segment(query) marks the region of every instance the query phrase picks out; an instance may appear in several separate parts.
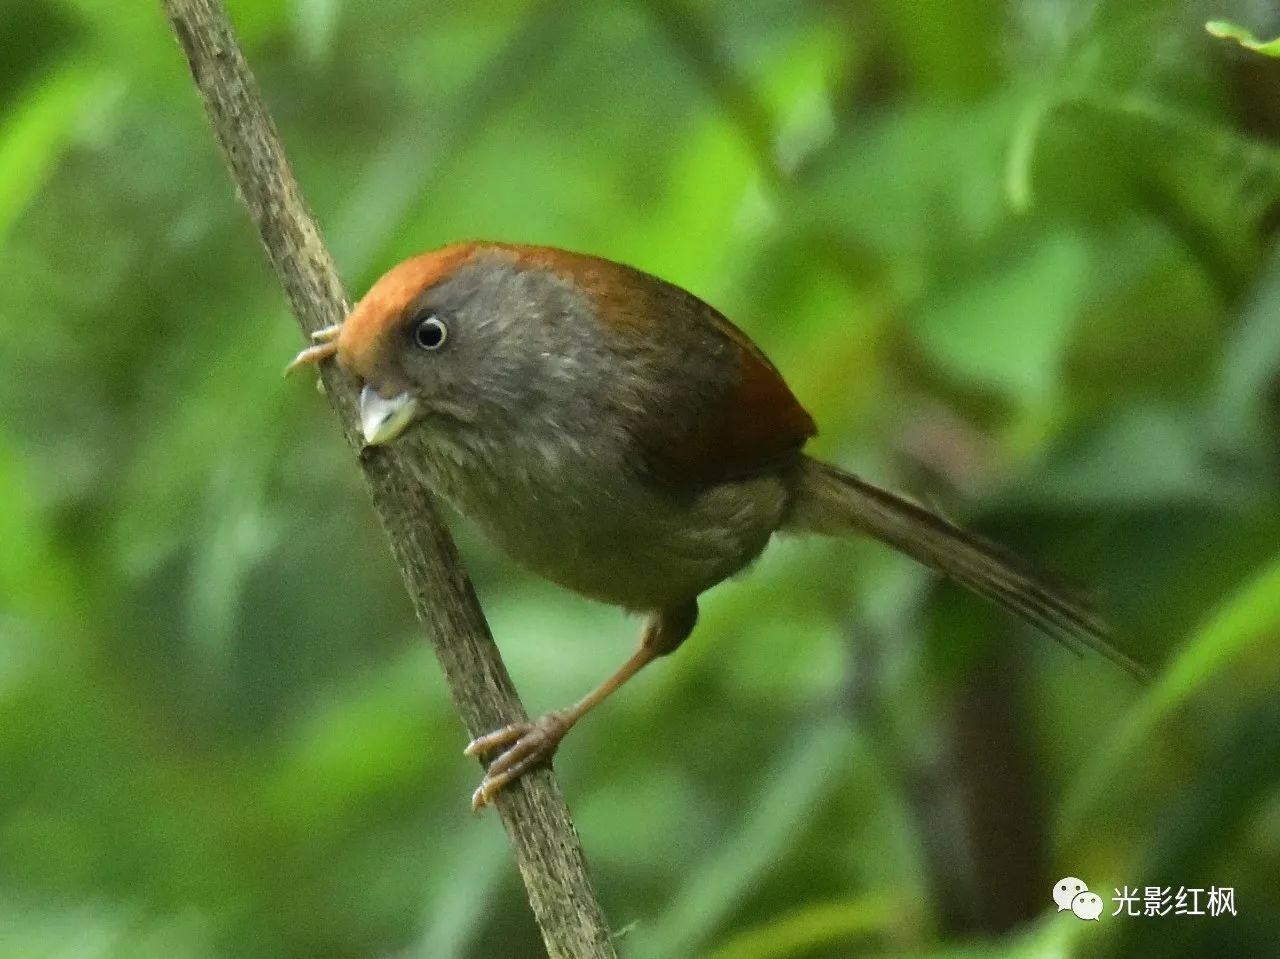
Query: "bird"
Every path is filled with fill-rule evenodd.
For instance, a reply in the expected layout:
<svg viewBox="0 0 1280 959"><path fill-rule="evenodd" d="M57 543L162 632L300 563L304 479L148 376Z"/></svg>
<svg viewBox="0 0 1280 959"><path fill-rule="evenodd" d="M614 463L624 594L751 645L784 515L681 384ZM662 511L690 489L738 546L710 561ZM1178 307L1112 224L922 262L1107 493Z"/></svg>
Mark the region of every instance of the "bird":
<svg viewBox="0 0 1280 959"><path fill-rule="evenodd" d="M776 534L872 537L969 589L1074 649L1092 648L1140 679L1146 668L1111 643L1107 626L1075 592L1010 551L903 496L803 452L817 427L777 370L750 338L708 303L672 283L616 261L545 246L470 240L413 256L382 274L341 323L318 331L288 369L335 361L359 381L360 431L367 446L394 444L407 451L413 479L442 497L526 569L583 596L645 615L638 646L617 671L573 705L481 735L467 744L465 755L490 759L471 803L478 812L525 772L550 761L566 732L649 663L676 650L695 629L700 595L750 566Z"/></svg>

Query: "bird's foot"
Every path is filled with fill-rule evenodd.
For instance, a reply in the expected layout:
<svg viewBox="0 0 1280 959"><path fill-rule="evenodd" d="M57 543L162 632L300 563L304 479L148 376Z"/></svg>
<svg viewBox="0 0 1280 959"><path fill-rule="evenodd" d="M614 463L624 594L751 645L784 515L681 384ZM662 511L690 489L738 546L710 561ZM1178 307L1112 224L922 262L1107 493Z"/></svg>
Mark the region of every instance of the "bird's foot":
<svg viewBox="0 0 1280 959"><path fill-rule="evenodd" d="M336 324L311 332L310 339L316 344L301 351L286 368L285 376L304 366L311 365L316 365L329 359L335 355L337 350L336 340L341 330L341 324Z"/></svg>
<svg viewBox="0 0 1280 959"><path fill-rule="evenodd" d="M543 715L532 721L514 723L472 740L463 753L470 757L478 757L498 749L502 750L487 767L484 778L472 797L473 812L481 812L503 788L536 766L549 762L560 742L572 724L568 711L554 711Z"/></svg>
<svg viewBox="0 0 1280 959"><path fill-rule="evenodd" d="M342 323L336 323L314 331L310 334L310 338L317 343L321 343L330 342L336 340L341 331L342 327Z"/></svg>

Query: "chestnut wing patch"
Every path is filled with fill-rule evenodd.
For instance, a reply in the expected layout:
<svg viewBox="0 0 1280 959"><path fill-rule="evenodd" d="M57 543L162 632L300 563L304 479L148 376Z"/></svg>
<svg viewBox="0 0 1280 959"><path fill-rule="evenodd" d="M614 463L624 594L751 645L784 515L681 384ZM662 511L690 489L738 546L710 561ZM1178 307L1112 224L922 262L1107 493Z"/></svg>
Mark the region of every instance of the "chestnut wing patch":
<svg viewBox="0 0 1280 959"><path fill-rule="evenodd" d="M784 466L795 459L806 441L816 433L815 423L790 390L778 371L749 338L711 306L693 298L701 314L695 322L704 323L721 345L719 363L724 366L718 387L707 396L674 397L675 404L685 398L696 405L688 424L646 444L646 464L659 482L676 487L697 487L756 476Z"/></svg>

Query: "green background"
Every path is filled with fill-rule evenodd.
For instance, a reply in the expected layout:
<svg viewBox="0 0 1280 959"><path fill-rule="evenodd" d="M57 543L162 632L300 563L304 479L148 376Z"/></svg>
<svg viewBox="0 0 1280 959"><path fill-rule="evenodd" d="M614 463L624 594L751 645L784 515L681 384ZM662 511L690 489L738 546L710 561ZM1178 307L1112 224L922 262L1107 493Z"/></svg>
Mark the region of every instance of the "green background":
<svg viewBox="0 0 1280 959"><path fill-rule="evenodd" d="M1205 19L1230 16L1268 38L1280 30L1271 4L1078 0L861 0L471 4L396 0L236 1L229 5L303 184L354 294L407 254L470 237L549 243L621 259L682 284L723 309L772 356L822 428L812 451L917 497L1095 588L1123 646L1157 670L1144 688L1095 655L1082 660L869 542L782 541L746 575L709 593L697 635L574 731L556 762L608 913L631 957L1268 957L1280 950L1280 62L1206 35ZM0 957L523 957L543 954L497 817L472 818L466 800L479 775L346 449L309 376L279 376L301 341L235 195L158 4L8 0L0 15ZM567 704L626 657L639 622L528 578L457 521L459 541L514 677L533 711ZM1116 887L1233 887L1237 917L1112 917ZM1055 912L1049 889L1064 874L1083 878L1107 904L1096 924Z"/></svg>

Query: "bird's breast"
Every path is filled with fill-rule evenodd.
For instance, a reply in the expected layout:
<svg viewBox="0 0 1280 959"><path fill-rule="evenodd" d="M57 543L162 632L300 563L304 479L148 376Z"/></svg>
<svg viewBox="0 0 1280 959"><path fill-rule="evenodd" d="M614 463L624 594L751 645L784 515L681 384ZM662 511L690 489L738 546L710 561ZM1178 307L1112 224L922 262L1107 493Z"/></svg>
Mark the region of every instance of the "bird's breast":
<svg viewBox="0 0 1280 959"><path fill-rule="evenodd" d="M563 441L561 437L528 431L518 437L427 435L413 459L420 480L477 524L495 544L532 572L586 596L630 609L652 610L687 600L742 569L759 555L782 519L788 490L781 475L768 474L677 495L642 481L621 458Z"/></svg>

